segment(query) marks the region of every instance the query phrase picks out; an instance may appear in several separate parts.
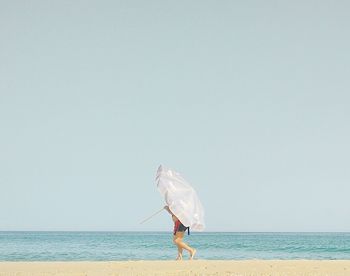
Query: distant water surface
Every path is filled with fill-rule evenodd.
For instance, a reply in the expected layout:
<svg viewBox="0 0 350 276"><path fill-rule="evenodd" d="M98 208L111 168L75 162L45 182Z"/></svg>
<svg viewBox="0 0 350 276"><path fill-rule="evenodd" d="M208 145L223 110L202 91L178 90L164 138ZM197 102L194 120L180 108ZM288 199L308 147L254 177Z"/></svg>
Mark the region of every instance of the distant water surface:
<svg viewBox="0 0 350 276"><path fill-rule="evenodd" d="M175 258L177 250L172 243L172 233L168 232L0 232L0 261L72 261L89 260L93 261L126 260L167 260ZM206 232L202 233L192 232L190 236L186 235L185 241L198 250L197 259L346 259L350 260L350 233L250 233Z"/></svg>

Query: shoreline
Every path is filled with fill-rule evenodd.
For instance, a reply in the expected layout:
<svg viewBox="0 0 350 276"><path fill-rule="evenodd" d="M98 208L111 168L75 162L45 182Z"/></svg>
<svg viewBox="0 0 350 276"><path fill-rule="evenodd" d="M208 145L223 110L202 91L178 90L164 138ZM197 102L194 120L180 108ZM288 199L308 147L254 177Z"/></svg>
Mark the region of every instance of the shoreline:
<svg viewBox="0 0 350 276"><path fill-rule="evenodd" d="M317 276L339 276L350 275L350 260L212 260L174 261L162 260L160 261L138 260L136 261L35 261L31 262L15 261L0 261L0 276L25 275L32 276L36 275L55 276L59 276L68 275L72 276L113 275L170 275L174 276L210 275L251 276L283 275L284 276L308 275Z"/></svg>

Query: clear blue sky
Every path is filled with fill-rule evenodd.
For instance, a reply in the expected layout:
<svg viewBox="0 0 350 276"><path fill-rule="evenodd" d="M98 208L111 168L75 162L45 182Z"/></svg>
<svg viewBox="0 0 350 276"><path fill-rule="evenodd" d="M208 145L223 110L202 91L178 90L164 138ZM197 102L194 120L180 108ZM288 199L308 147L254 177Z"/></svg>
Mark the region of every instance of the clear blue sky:
<svg viewBox="0 0 350 276"><path fill-rule="evenodd" d="M0 230L171 230L172 222L165 212L144 226L137 223L164 204L155 186L154 177L158 165L163 164L181 172L196 189L206 210L207 231L350 231L350 142L350 37L349 1L9 1L0 1Z"/></svg>

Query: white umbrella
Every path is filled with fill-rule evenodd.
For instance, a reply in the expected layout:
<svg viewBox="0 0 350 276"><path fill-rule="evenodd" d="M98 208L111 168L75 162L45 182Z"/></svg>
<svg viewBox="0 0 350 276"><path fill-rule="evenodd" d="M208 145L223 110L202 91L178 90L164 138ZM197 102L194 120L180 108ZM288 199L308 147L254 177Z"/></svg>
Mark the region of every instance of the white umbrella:
<svg viewBox="0 0 350 276"><path fill-rule="evenodd" d="M204 222L204 210L202 205L195 191L186 180L181 177L181 175L173 170L166 168L160 165L157 171L156 179L157 187L159 191L164 197L165 201L167 205L171 211L181 222L184 226L188 227L192 230L202 231L205 227Z"/></svg>

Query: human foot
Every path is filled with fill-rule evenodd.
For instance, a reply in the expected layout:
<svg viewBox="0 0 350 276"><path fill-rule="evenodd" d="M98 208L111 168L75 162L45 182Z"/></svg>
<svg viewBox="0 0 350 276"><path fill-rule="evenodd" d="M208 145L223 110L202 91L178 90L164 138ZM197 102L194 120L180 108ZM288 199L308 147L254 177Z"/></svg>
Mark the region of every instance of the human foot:
<svg viewBox="0 0 350 276"><path fill-rule="evenodd" d="M182 260L182 255L179 254L176 259L177 260Z"/></svg>
<svg viewBox="0 0 350 276"><path fill-rule="evenodd" d="M196 253L196 249L192 249L191 253L190 254L190 258L188 259L193 260Z"/></svg>

